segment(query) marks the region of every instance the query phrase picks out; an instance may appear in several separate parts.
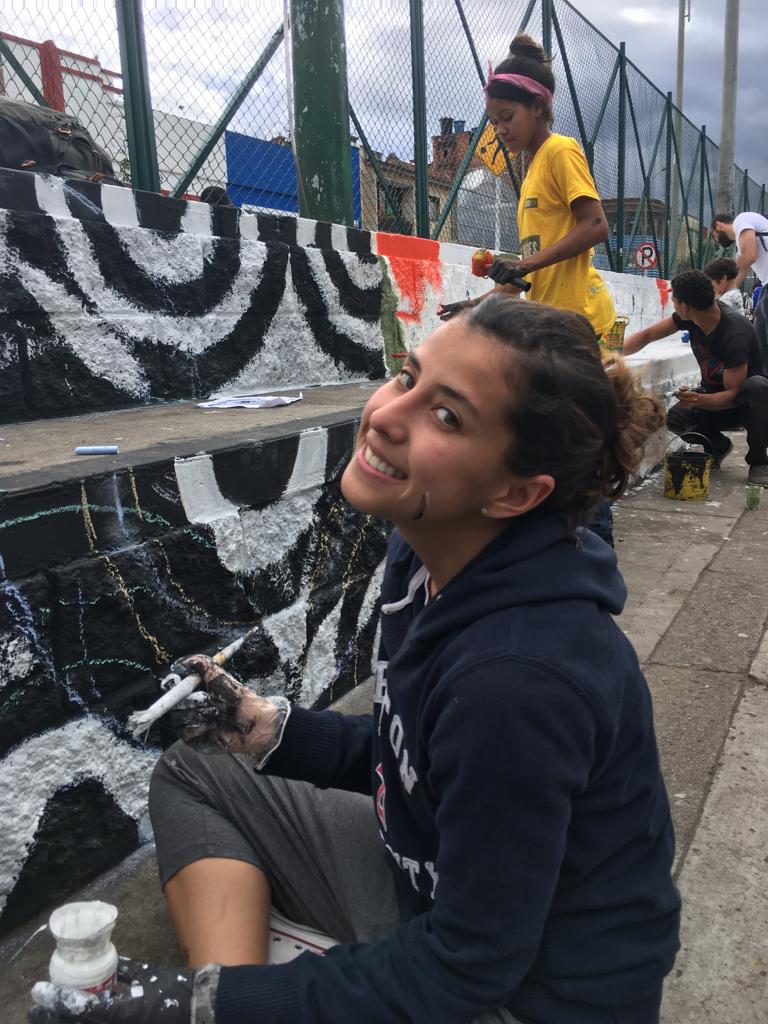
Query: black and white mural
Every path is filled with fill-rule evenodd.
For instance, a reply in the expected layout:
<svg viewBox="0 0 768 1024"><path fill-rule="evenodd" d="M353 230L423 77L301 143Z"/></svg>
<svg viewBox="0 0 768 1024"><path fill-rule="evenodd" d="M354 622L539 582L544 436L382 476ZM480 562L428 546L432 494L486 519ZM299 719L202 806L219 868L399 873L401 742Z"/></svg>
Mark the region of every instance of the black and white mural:
<svg viewBox="0 0 768 1024"><path fill-rule="evenodd" d="M377 624L377 602L386 544L385 525L351 511L339 495L338 480L352 446L357 423L349 421L329 427L311 428L264 443L97 476L7 498L0 508L0 826L3 838L0 860L0 931L6 931L126 855L141 842L148 777L164 735L151 733L149 750L131 740L123 725L129 712L154 700L158 681L174 657L197 650L215 651L256 624L262 626L232 661L233 672L268 692L278 692L305 706L326 703L369 675Z"/></svg>
<svg viewBox="0 0 768 1024"><path fill-rule="evenodd" d="M370 233L286 217L240 215L239 211L99 185L0 169L0 419L6 421L267 387L381 378L385 373L382 327L384 261L371 253Z"/></svg>

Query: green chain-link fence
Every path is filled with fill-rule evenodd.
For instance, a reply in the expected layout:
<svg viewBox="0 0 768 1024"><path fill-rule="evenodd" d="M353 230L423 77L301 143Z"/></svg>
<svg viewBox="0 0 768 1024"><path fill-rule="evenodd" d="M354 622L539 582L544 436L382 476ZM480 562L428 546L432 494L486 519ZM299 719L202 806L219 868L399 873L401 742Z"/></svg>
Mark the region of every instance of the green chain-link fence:
<svg viewBox="0 0 768 1024"><path fill-rule="evenodd" d="M516 206L524 162L505 153L485 125L482 85L488 60L501 61L514 34L523 28L550 49L556 79L555 130L578 138L588 156L609 221L611 236L595 255L600 267L667 277L684 266L700 266L713 254L705 230L711 221L719 151L700 125L693 125L641 71L566 0L390 0L374 5L367 0L348 0L344 6L352 176L352 221L368 229L420 234L511 251L517 249ZM291 83L303 70L292 65L284 31L288 18L281 0L5 0L0 18L0 93L74 113L112 155L116 176L135 185L198 198L209 185L226 189L228 200L245 209L296 213L299 209ZM765 189L735 167L732 209L765 211ZM130 30L132 11L144 33ZM328 127L320 122L307 129L321 133ZM291 0L295 14L303 0ZM151 111L140 101L150 95Z"/></svg>

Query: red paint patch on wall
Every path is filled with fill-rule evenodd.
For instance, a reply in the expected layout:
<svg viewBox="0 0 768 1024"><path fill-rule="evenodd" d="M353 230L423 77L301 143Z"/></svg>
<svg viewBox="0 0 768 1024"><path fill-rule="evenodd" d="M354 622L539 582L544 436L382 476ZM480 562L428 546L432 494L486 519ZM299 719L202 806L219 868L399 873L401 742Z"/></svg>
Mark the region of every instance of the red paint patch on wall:
<svg viewBox="0 0 768 1024"><path fill-rule="evenodd" d="M439 260L440 243L435 240L378 232L377 237L377 250L379 255L387 257L403 301L409 303L410 309L397 311L397 316L404 321L419 322L425 305L427 283L436 291L442 287L441 265Z"/></svg>
<svg viewBox="0 0 768 1024"><path fill-rule="evenodd" d="M669 301L670 291L669 283L664 279L656 278L656 283L659 293L661 303L662 315L665 311Z"/></svg>

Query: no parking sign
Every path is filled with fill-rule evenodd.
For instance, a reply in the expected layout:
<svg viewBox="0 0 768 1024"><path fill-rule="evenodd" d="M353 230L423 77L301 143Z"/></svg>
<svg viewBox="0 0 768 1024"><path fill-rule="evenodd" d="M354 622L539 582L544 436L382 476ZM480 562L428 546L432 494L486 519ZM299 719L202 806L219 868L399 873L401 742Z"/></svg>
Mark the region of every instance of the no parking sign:
<svg viewBox="0 0 768 1024"><path fill-rule="evenodd" d="M655 246L650 243L642 243L636 250L634 256L635 262L638 267L642 269L650 269L654 267L657 260L657 256Z"/></svg>

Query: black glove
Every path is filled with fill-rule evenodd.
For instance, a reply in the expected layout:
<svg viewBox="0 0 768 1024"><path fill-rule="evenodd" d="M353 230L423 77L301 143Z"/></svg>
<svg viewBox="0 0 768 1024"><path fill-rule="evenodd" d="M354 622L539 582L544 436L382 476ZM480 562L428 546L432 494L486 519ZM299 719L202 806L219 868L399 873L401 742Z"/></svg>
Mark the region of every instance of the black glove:
<svg viewBox="0 0 768 1024"><path fill-rule="evenodd" d="M524 280L521 275L525 273L516 261L496 257L492 263L487 275L498 284L503 285L511 285L524 292L528 291L531 287L531 283Z"/></svg>
<svg viewBox="0 0 768 1024"><path fill-rule="evenodd" d="M468 299L450 303L444 303L438 306L436 312L438 317L443 321L447 321L452 318L464 309L475 307L476 303L475 299Z"/></svg>
<svg viewBox="0 0 768 1024"><path fill-rule="evenodd" d="M47 982L38 982L32 989L33 1006L28 1015L28 1024L68 1024L73 1021L87 1024L191 1024L193 1004L196 1024L215 1024L215 1004L220 965L207 965L196 970L187 968L160 968L121 957L118 968L118 984L114 990L96 995L71 989L63 989Z"/></svg>

